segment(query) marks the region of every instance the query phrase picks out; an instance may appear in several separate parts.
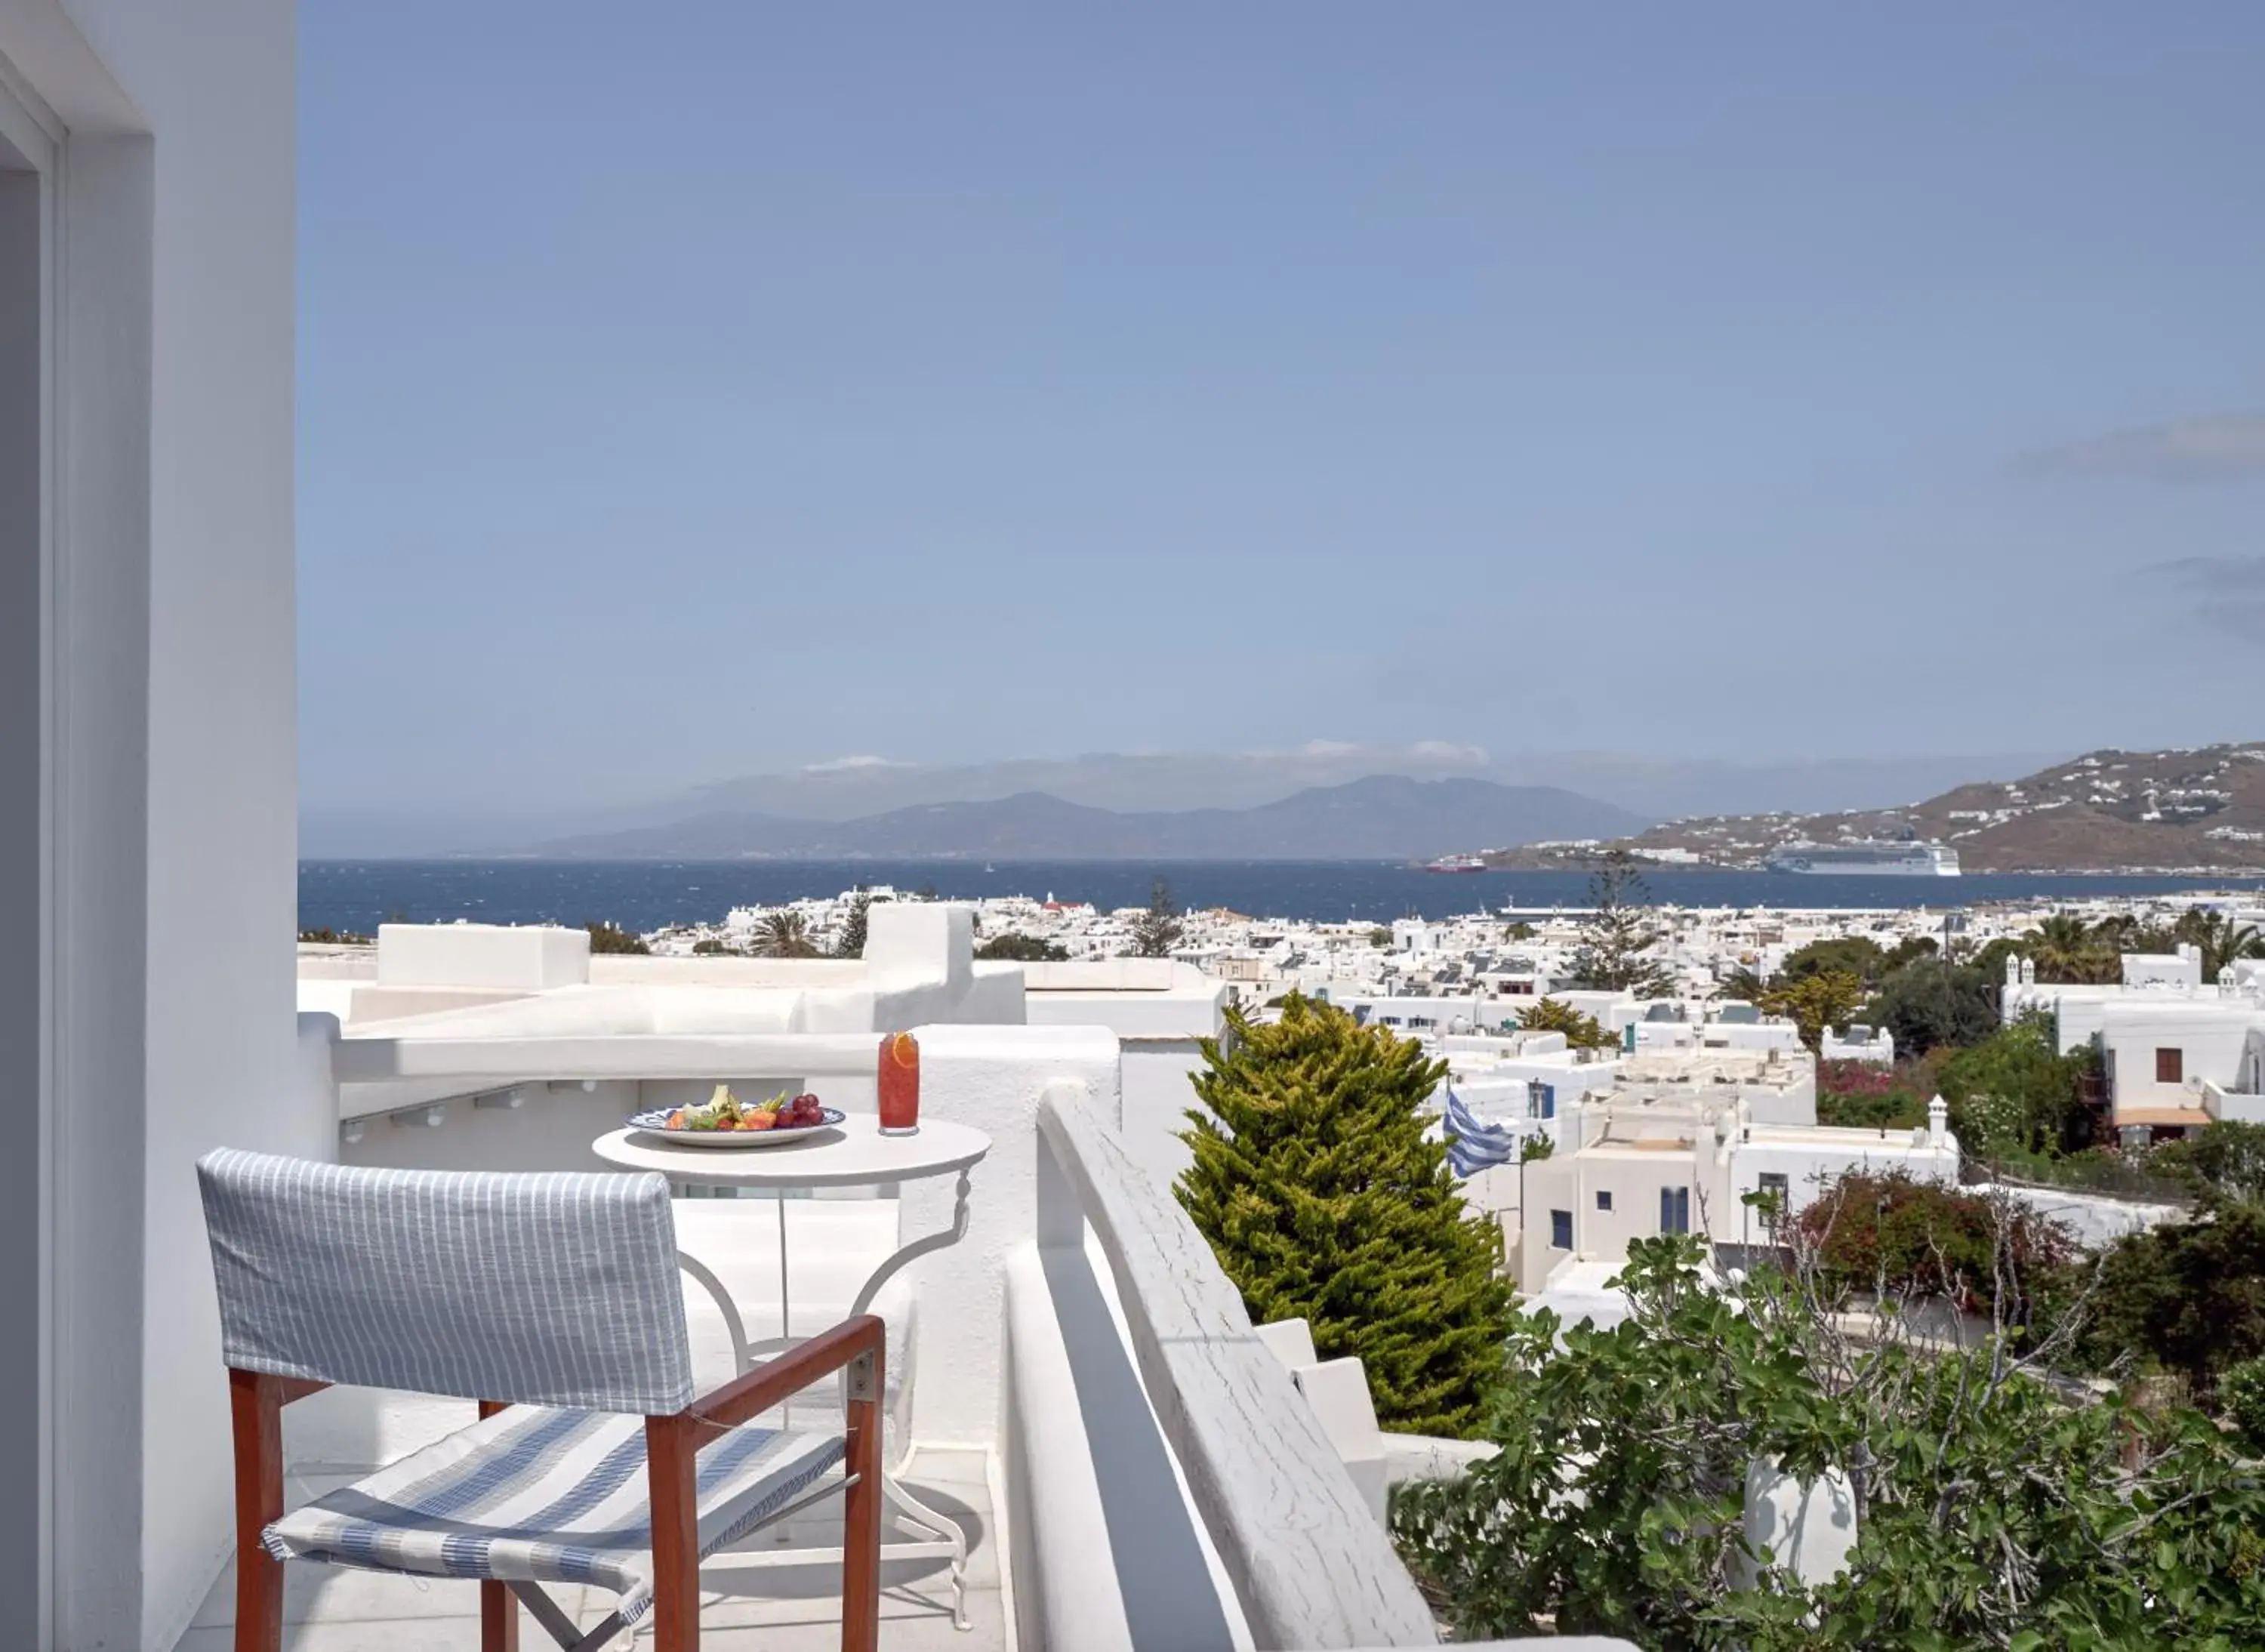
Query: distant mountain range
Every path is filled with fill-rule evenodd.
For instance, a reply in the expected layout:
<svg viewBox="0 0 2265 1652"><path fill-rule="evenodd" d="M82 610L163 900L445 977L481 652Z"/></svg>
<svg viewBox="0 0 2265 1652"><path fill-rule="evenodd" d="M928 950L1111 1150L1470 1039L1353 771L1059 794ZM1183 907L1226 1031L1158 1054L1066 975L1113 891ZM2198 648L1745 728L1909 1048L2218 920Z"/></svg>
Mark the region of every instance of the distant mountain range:
<svg viewBox="0 0 2265 1652"><path fill-rule="evenodd" d="M994 800L1034 791L1092 808L1135 812L1249 809L1311 788L1329 788L1377 775L1489 781L1505 787L1555 788L1610 803L1647 819L1757 810L1824 811L1909 801L1957 785L2037 768L2057 753L1827 759L1758 761L1575 752L1496 755L1474 748L1428 741L1402 748L1324 742L1285 752L1088 754L956 765L929 765L854 756L790 771L748 775L696 787L657 805L667 812L602 826L651 824L699 813L739 811L804 819L849 820L926 804Z"/></svg>
<svg viewBox="0 0 2265 1652"><path fill-rule="evenodd" d="M1036 790L990 800L926 804L836 822L718 810L665 824L564 838L534 846L535 855L586 858L958 858L1096 860L1418 859L1476 845L1499 848L1550 839L1620 836L1643 827L1644 819L1610 804L1554 787L1511 786L1462 777L1426 781L1380 774L1335 786L1310 788L1252 808L1124 811L1076 804Z"/></svg>
<svg viewBox="0 0 2265 1652"><path fill-rule="evenodd" d="M1968 784L1907 807L1817 814L1782 813L1686 818L1656 826L1616 846L1654 858L1696 856L1704 863L1733 868L1758 866L1773 848L1797 841L1914 839L1941 842L1957 849L1965 872L2265 871L2265 741L2151 752L2100 750L2014 780ZM1505 867L1562 867L1592 862L1595 848L1527 848L1491 858Z"/></svg>
<svg viewBox="0 0 2265 1652"><path fill-rule="evenodd" d="M1612 804L1642 820L1759 811L1848 810L1910 801L1964 783L2040 768L2055 753L1750 761L1575 752L1492 754L1476 748L1427 740L1396 747L1321 740L1293 750L1230 753L1094 753L961 764L911 763L864 754L714 782L658 796L526 802L440 790L451 802L422 801L430 790L409 790L416 803L309 799L301 815L302 854L315 858L506 853L532 842L612 836L716 816L848 823L929 804L994 803L1035 792L1084 808L1129 813L1241 811L1378 775L1482 781L1513 789L1552 788ZM1509 842L1482 836L1466 842Z"/></svg>

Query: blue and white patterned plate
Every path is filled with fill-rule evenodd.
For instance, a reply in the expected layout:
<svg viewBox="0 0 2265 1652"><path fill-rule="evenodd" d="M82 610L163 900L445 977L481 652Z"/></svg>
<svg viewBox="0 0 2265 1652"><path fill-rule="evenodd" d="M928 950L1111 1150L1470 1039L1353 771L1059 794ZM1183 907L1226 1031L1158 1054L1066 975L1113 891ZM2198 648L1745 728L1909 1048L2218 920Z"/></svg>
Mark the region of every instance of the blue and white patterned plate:
<svg viewBox="0 0 2265 1652"><path fill-rule="evenodd" d="M674 1144L710 1148L762 1148L805 1139L843 1124L847 1115L840 1110L825 1106L822 1123L812 1125L775 1128L766 1131L723 1130L703 1131L669 1128L666 1121L672 1110L655 1110L632 1116L628 1122L630 1127L664 1138Z"/></svg>

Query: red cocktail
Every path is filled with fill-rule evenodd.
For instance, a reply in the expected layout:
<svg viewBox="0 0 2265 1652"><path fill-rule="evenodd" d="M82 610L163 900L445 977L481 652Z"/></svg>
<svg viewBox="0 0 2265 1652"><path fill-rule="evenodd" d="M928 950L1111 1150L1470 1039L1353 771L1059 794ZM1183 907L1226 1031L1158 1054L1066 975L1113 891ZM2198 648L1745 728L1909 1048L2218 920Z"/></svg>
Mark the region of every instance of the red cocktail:
<svg viewBox="0 0 2265 1652"><path fill-rule="evenodd" d="M918 1131L920 1069L918 1044L910 1032L900 1032L883 1038L880 1047L878 1076L879 1130L885 1135L907 1135Z"/></svg>

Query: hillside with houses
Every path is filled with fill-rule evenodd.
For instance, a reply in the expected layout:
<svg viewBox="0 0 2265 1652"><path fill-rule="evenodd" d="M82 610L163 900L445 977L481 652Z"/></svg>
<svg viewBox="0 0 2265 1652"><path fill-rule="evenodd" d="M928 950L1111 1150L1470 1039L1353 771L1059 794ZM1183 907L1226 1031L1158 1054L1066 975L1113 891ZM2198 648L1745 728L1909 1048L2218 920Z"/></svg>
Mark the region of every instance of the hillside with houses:
<svg viewBox="0 0 2265 1652"><path fill-rule="evenodd" d="M1967 873L2252 870L2265 869L2265 741L2151 752L2100 750L2015 780L1966 785L1907 806L1819 814L1781 813L1686 818L1615 842L1548 843L1489 855L1490 865L1520 868L1577 868L1615 847L1655 862L1695 867L1758 869L1775 852L1795 844L1909 841L1938 842L1955 850Z"/></svg>

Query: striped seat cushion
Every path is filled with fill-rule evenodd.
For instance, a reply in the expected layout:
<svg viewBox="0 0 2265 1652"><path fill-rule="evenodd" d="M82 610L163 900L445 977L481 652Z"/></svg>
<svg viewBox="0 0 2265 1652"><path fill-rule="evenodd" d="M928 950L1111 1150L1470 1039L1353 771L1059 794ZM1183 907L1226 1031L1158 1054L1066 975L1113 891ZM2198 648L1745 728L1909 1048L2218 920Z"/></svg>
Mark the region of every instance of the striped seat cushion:
<svg viewBox="0 0 2265 1652"><path fill-rule="evenodd" d="M638 1415L516 1406L421 1449L359 1482L291 1512L265 1529L264 1545L273 1557L452 1577L595 1584L616 1590L623 1620L636 1622L650 1600L650 1517L644 1417ZM842 1437L742 1427L712 1441L697 1454L700 1555L706 1556L761 1525L843 1459Z"/></svg>

